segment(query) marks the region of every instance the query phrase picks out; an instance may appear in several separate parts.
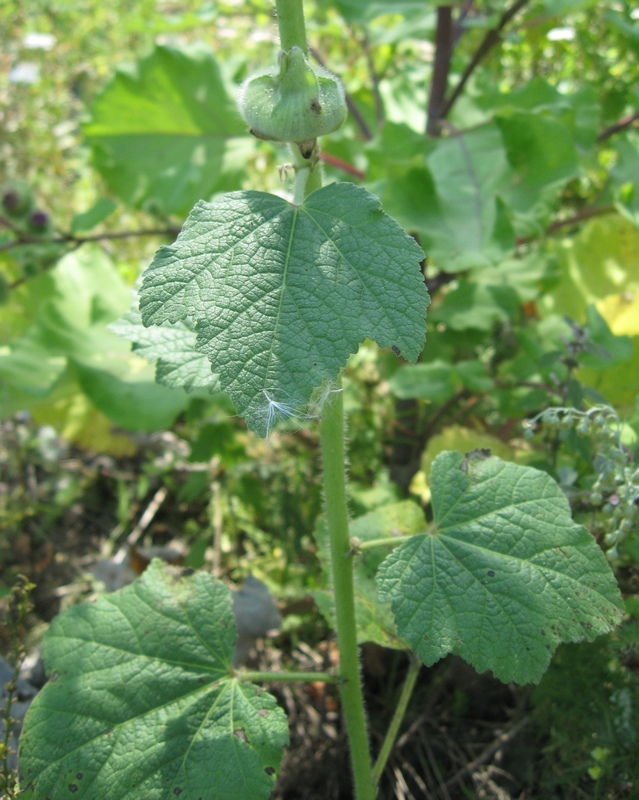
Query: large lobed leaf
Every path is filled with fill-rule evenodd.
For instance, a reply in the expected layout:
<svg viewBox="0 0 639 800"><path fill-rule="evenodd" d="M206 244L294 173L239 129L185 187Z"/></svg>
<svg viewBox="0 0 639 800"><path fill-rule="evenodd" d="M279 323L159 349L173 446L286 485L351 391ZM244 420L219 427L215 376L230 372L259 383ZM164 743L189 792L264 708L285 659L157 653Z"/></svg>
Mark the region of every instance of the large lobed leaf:
<svg viewBox="0 0 639 800"><path fill-rule="evenodd" d="M130 291L111 260L96 246L86 245L81 249L68 253L52 269L30 281L35 312L33 322L22 336L16 336L0 355L0 383L4 384L0 397L0 417L28 407L42 423L47 422L63 428L65 437L80 442L86 418L97 409L117 425L128 430L153 431L168 427L190 402L182 390L171 391L155 381L152 368L131 352L127 344L108 332L109 323L120 315L129 303ZM113 442L102 440L102 447L110 447ZM55 398L45 405L45 398ZM90 424L96 433L94 419ZM101 448L93 440L92 447ZM139 328L149 335L140 323Z"/></svg>
<svg viewBox="0 0 639 800"><path fill-rule="evenodd" d="M197 348L208 356L222 386L253 430L265 435L276 417L298 412L308 403L315 388L334 377L363 340L371 337L381 346L397 347L408 360L415 360L423 347L428 296L420 270L421 249L393 220L382 212L378 198L350 183L332 184L311 194L299 207L271 194L251 191L229 193L209 203L197 202L174 245L161 248L145 274L140 296L140 309L144 325L162 325L190 318L196 322Z"/></svg>
<svg viewBox="0 0 639 800"><path fill-rule="evenodd" d="M27 782L35 788L35 797L114 798L121 800L164 800L175 797L226 800L269 798L283 747L288 743L287 720L272 696L256 686L238 681L232 674L231 663L236 636L230 591L204 572L191 577L176 577L155 561L141 579L122 590L99 598L96 603L76 606L56 618L45 639L43 653L49 671L56 671L30 708L20 742L20 765Z"/></svg>
<svg viewBox="0 0 639 800"><path fill-rule="evenodd" d="M621 601L615 580L602 552L588 531L571 520L569 505L559 486L545 473L490 457L485 459L481 450L478 455L446 452L437 457L431 471L431 489L435 528L432 534L416 536L399 546L382 564L377 575L381 600L392 604L399 635L409 643L428 666L452 651L481 671L489 669L501 680L522 683L539 681L560 641L591 640L614 627L621 620Z"/></svg>
<svg viewBox="0 0 639 800"><path fill-rule="evenodd" d="M133 70L120 70L91 107L92 120L84 126L84 134L92 146L95 165L114 192L126 202L138 206L148 204L149 209L164 212L186 213L195 201L229 185L236 185L254 145L238 112L233 98L226 88L217 62L208 49L194 46L180 49L158 45L150 55L140 60Z"/></svg>

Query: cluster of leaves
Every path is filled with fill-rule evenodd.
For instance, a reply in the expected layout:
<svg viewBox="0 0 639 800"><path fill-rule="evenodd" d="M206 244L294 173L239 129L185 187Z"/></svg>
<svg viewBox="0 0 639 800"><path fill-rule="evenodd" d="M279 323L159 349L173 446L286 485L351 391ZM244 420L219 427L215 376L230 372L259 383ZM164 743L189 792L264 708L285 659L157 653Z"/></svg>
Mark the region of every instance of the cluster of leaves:
<svg viewBox="0 0 639 800"><path fill-rule="evenodd" d="M399 496L386 474L398 476L441 525L441 476L434 465L442 451L483 449L545 469L558 479L583 522L614 548L622 527L636 524L636 491L631 438L620 439L606 411L600 426L587 410L592 403L614 407L621 418L632 415L638 391L637 336L639 145L629 121L637 104L636 26L629 5L531 2L516 25L472 4L457 18L449 77L462 76L463 99L426 110L425 43L435 39L442 13L434 4L408 1L393 5L355 0L318 2L318 21L310 35L334 70L343 74L353 113L345 129L326 143L326 172L353 182L325 188L297 210L278 197L244 192L233 196L236 217L215 195L239 188L259 165L274 165L273 148L253 141L234 108L233 89L263 45L239 57L221 42L216 59L208 46L156 47L133 67L118 71L93 103L81 136L109 195L63 224L64 235L43 232L5 226L1 266L12 289L1 329L11 344L0 353L1 415L28 407L41 422L54 422L68 438L97 449L130 453L130 441L110 428L147 432L169 427L179 415L210 416L192 446L205 460L222 454L228 465L224 522L252 531L250 554L258 560L268 550L265 517L286 519L287 548L297 554L319 504L313 487L303 513L277 508L260 485L228 401L210 393L223 385L253 428L264 434L280 418L296 413L301 434L314 413L312 389L333 374L374 325L375 340L414 359L420 346L411 338L420 308L402 305L404 340L384 329L384 260L376 227L365 228L380 213L369 189L429 254L424 269L432 297L429 343L419 364L401 364L368 344L351 363L346 394L363 423L352 428L353 471L377 492L356 492L357 507L362 513ZM428 664L448 651L462 653L481 670L488 663L474 632L448 624L444 641L423 642L404 620L427 613L399 579L392 555L382 569L383 593L397 616L397 629L388 606L371 611L371 574L379 565L364 548L358 600L368 639L392 646L409 642ZM139 231L151 214L153 229L170 232L202 197L175 245L161 250L142 290L141 311L130 311L131 253L114 260L84 240L87 230L107 238L116 203ZM335 244L338 227L364 230L338 295L327 301L329 358L313 351L313 290L304 271L305 248L325 251ZM422 511L415 504L383 521L356 519L352 534L365 541L397 530L408 536L424 528ZM562 435L526 443L519 437L521 420L538 414L550 403L575 410L559 419ZM260 302L267 311L286 275L289 304L260 319L258 342L240 343L232 327ZM272 284L260 299L245 294L261 254L285 247L294 257L283 264L268 259ZM501 675L526 681L539 674L563 631L551 631L548 648L527 663L507 663ZM429 536L403 543L420 569L431 562L452 569ZM505 554L498 552L466 588L481 598L487 579L516 570ZM344 323L332 317L364 290L379 304L372 321L346 312ZM247 300L240 316L229 318L230 302L211 291L228 273L229 263L236 270L228 290ZM505 35L501 48L485 52L484 66L466 75L467 59L497 28ZM228 13L190 11L187 3L182 16L157 22L190 35L205 13ZM438 541L459 559L457 532L472 520L456 518ZM189 270L213 244L219 247L204 276L195 280ZM297 441L299 490L315 455ZM236 691L210 664L204 671L210 686ZM504 622L515 654L519 647L516 614ZM351 25L355 37L337 53L331 40L343 43L343 19ZM242 345L260 352L258 370L247 368ZM240 236L234 224L241 212L256 215ZM591 506L612 507L605 531ZM330 593L326 588L315 599L331 619ZM210 476L202 471L186 491L199 492ZM574 33L571 40L549 36L560 25ZM479 468L474 481L490 481L492 466ZM639 559L628 546L624 564L633 568ZM457 464L448 465L462 482L470 475ZM113 330L136 341L134 355ZM402 239L407 254L418 259L415 243ZM291 330L310 332L303 342L291 340ZM213 243L211 218L225 233ZM289 382L285 391L270 388L284 375ZM274 177L257 179L265 189L278 185ZM377 439L385 435L385 466ZM357 199L369 214L357 217ZM83 246L58 261L61 251ZM168 277L176 291L162 292ZM209 357L220 367L212 375Z"/></svg>
<svg viewBox="0 0 639 800"><path fill-rule="evenodd" d="M539 789L551 796L564 792L575 792L575 786L594 797L630 796L639 777L635 755L639 726L639 717L636 699L638 690L637 657L639 650L639 631L635 620L625 624L614 633L595 642L561 646L543 680L533 693L534 718L540 729L549 732L540 771ZM570 675L571 691L567 691L567 675Z"/></svg>

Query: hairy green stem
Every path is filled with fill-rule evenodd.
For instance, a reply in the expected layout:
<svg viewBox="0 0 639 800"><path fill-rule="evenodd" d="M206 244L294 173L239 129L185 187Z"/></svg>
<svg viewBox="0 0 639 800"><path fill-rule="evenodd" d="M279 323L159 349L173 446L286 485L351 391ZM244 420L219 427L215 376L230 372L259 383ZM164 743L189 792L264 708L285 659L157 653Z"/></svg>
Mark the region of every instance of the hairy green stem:
<svg viewBox="0 0 639 800"><path fill-rule="evenodd" d="M411 653L410 655L409 667L395 711L381 748L377 759L373 768L373 777L376 788L380 780L387 761L396 739L402 721L411 696L421 667L421 663L416 655Z"/></svg>
<svg viewBox="0 0 639 800"><path fill-rule="evenodd" d="M322 172L320 163L317 157L317 146L311 159L304 158L301 154L299 148L296 144L291 144L291 150L293 158L293 165L295 169L295 178L293 196L293 204L299 206L309 194L322 186Z"/></svg>
<svg viewBox="0 0 639 800"><path fill-rule="evenodd" d="M338 674L340 697L349 742L356 800L374 800L375 794L361 680L359 667L352 564L350 551L346 486L346 464L343 396L340 383L336 387L337 391L331 392L323 408L320 424L320 434L323 463L323 477L327 523L330 540L331 566L335 598L337 636L340 658ZM276 0L277 14L282 49L287 51L295 45L307 53L303 5L302 0ZM294 194L294 204L300 204L307 195L321 187L322 181L315 145L314 154L303 160L294 149L294 160L297 171Z"/></svg>
<svg viewBox="0 0 639 800"><path fill-rule="evenodd" d="M280 35L281 49L287 52L294 46L298 46L306 54L308 53L306 39L306 35L303 5L303 0L276 0L277 22Z"/></svg>
<svg viewBox="0 0 639 800"><path fill-rule="evenodd" d="M345 440L343 394L337 386L338 391L331 393L324 406L320 423L320 433L323 461L326 514L330 540L331 563L335 602L337 637L340 656L339 675L343 682L340 686L340 696L350 745L356 800L373 800L375 796L359 666L352 564L353 557L350 550L346 488Z"/></svg>

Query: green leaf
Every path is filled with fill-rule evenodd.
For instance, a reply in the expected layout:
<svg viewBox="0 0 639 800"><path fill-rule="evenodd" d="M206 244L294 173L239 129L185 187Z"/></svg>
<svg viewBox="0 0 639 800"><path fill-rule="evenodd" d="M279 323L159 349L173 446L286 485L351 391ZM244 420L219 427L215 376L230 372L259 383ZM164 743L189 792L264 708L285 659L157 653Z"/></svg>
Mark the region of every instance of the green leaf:
<svg viewBox="0 0 639 800"><path fill-rule="evenodd" d="M511 176L501 133L497 126L491 123L461 135L440 140L426 156L424 165L414 165L414 158L402 167L390 164L388 177L381 184L382 196L385 207L407 229L418 232L427 254L441 268L450 272L488 264L498 260L514 247L514 233L506 206L499 199L499 193L508 188Z"/></svg>
<svg viewBox="0 0 639 800"><path fill-rule="evenodd" d="M430 362L402 366L392 376L389 381L389 387L395 396L404 399L412 398L426 400L440 404L445 402L453 396L458 387L462 386L478 393L489 391L494 388L494 381L488 376L486 367L480 362L475 360L460 361L454 365L440 358Z"/></svg>
<svg viewBox="0 0 639 800"><path fill-rule="evenodd" d="M130 291L105 253L93 245L66 255L50 273L52 286L46 299L38 308L35 322L25 334L0 355L0 376L7 384L7 391L0 395L0 412L10 413L16 408L32 407L22 394L30 395L32 400L49 396L69 365L79 387L95 406L118 425L129 430L151 431L170 426L176 416L190 404L190 398L180 389L176 391L157 385L152 368L130 351L127 344L109 331L109 323L120 315L130 302ZM185 372L188 353L177 355L166 346L169 367ZM213 379L205 356L198 359L208 368L209 386ZM194 379L190 373L188 377L196 388ZM79 412L80 404L75 403L75 411Z"/></svg>
<svg viewBox="0 0 639 800"><path fill-rule="evenodd" d="M490 669L501 681L538 682L560 641L591 640L614 627L621 620L621 601L614 577L602 552L588 531L572 521L568 502L557 484L546 473L484 456L484 450L464 457L460 453L444 452L432 464L431 483L434 529L430 534L415 537L400 546L383 562L377 575L381 599L392 603L398 631L428 666L452 651L459 655L480 672Z"/></svg>
<svg viewBox="0 0 639 800"><path fill-rule="evenodd" d="M586 352L578 355L580 365L600 369L604 369L616 366L632 358L633 348L632 340L627 336L616 336L610 329L606 321L598 311L595 305L589 305L586 310L586 326L588 335Z"/></svg>
<svg viewBox="0 0 639 800"><path fill-rule="evenodd" d="M120 319L110 325L108 329L133 342L132 351L151 362L156 362L156 378L157 382L171 388L181 387L189 392L199 388L208 389L213 392L219 390L219 380L211 371L211 366L207 357L196 349L196 334L191 321L186 319L171 325L144 327L138 308L138 300L136 295L132 308Z"/></svg>
<svg viewBox="0 0 639 800"><path fill-rule="evenodd" d="M397 347L408 360L416 360L426 338L424 320L428 297L418 264L424 255L418 245L381 211L379 200L365 190L348 183L332 184L311 194L299 207L279 197L259 192L234 192L218 198L211 203L199 202L190 214L174 246L162 247L146 272L140 295L140 309L144 325L174 323L189 317L196 323L198 349L208 356L221 384L251 428L264 436L276 418L301 412L315 390L327 379L333 379L361 342L370 337L382 347Z"/></svg>
<svg viewBox="0 0 639 800"><path fill-rule="evenodd" d="M450 290L433 312L433 318L444 323L450 329L456 331L464 331L471 329L491 331L497 322L511 320L519 304L515 290L510 286L503 284L486 285L463 279L456 286Z"/></svg>
<svg viewBox="0 0 639 800"><path fill-rule="evenodd" d="M585 9L595 4L598 0L544 0L543 4L547 14L554 16L562 16L569 13Z"/></svg>
<svg viewBox="0 0 639 800"><path fill-rule="evenodd" d="M408 649L406 644L398 637L391 609L388 603L381 603L378 597L375 574L386 553L385 548L368 549L355 557L353 570L358 643L374 642L382 646L397 649ZM357 518L349 524L350 538L360 543L387 537L411 535L425 529L424 515L420 507L412 501L404 501L382 507ZM318 557L322 566L326 589L312 591L312 595L323 615L335 630L336 622L329 553L330 549L329 535L325 520L322 516L318 521L314 534L318 547Z"/></svg>
<svg viewBox="0 0 639 800"><path fill-rule="evenodd" d="M22 336L10 342L0 355L0 378L9 385L36 397L46 395L64 371L67 357L90 361L108 346L109 341L118 345L117 339L106 332L105 323L120 315L128 303L129 291L111 261L98 247L88 246L67 255L43 278L35 279L44 284L42 293L29 301L35 305L34 322ZM0 413L11 413L9 397L1 397Z"/></svg>
<svg viewBox="0 0 639 800"><path fill-rule="evenodd" d="M334 0L331 4L335 6L343 17L349 22L366 23L378 16L391 13L409 16L416 12L423 12L424 6L435 5L435 0L395 0L391 6L384 0Z"/></svg>
<svg viewBox="0 0 639 800"><path fill-rule="evenodd" d="M534 77L520 88L512 90L500 90L498 84L490 83L485 87L484 93L479 99L480 106L488 113L493 113L498 109L505 109L532 112L550 118L563 125L570 131L575 142L582 150L587 151L595 145L600 123L600 115L599 100L594 89L589 86L568 95L561 92L541 77Z"/></svg>
<svg viewBox="0 0 639 800"><path fill-rule="evenodd" d="M75 234L93 229L105 219L117 208L117 204L112 199L102 197L94 205L85 212L74 215L71 221L71 232Z"/></svg>
<svg viewBox="0 0 639 800"><path fill-rule="evenodd" d="M225 85L217 63L207 48L197 47L178 49L159 46L131 70L118 72L92 106L92 120L84 128L84 134L92 146L95 165L115 193L124 201L136 207L145 204L151 211L185 213L197 200L229 185L236 185L254 145Z"/></svg>
<svg viewBox="0 0 639 800"><path fill-rule="evenodd" d="M454 395L456 384L456 375L453 366L449 363L442 360L437 360L432 362L403 366L389 379L389 388L398 398L415 398L429 400L436 403L443 403Z"/></svg>
<svg viewBox="0 0 639 800"><path fill-rule="evenodd" d="M634 294L639 284L639 261L636 256L639 246L639 231L629 221L618 215L611 214L604 217L589 220L570 241L569 247L565 243L551 242L546 245L550 251L554 249L561 273L561 282L555 290L546 294L542 300L546 310L567 315L580 322L589 303L597 303L610 295ZM637 185L639 189L639 161L637 167Z"/></svg>
<svg viewBox="0 0 639 800"><path fill-rule="evenodd" d="M480 393L494 389L495 383L493 379L489 377L487 366L479 361L474 360L458 361L454 366L454 371L462 385L474 392Z"/></svg>
<svg viewBox="0 0 639 800"><path fill-rule="evenodd" d="M75 373L82 390L96 407L118 426L126 430L152 432L169 428L178 416L189 403L182 389L171 389L165 386L159 386L153 379L150 368L146 371L134 372L130 370L130 362L123 358L121 362L121 374L118 374L116 363L109 364L110 369L103 369L78 362L73 363Z"/></svg>
<svg viewBox="0 0 639 800"><path fill-rule="evenodd" d="M217 800L269 798L283 747L288 741L286 716L269 693L233 677L231 662L236 637L230 590L206 573L180 578L155 562L136 583L94 602L76 606L56 617L44 640L43 653L49 672L56 674L34 701L28 713L20 743L20 765L27 781L35 787L36 797L115 798L126 800L211 797L212 785Z"/></svg>
<svg viewBox="0 0 639 800"><path fill-rule="evenodd" d="M637 227L639 227L639 149L636 142L626 137L620 137L615 144L615 148L617 155L617 161L610 173L611 183L615 191L615 199L620 212Z"/></svg>
<svg viewBox="0 0 639 800"><path fill-rule="evenodd" d="M631 22L625 19L618 13L612 10L608 10L605 15L605 19L616 27L625 35L627 44L634 53L636 57L639 57L639 24Z"/></svg>
<svg viewBox="0 0 639 800"><path fill-rule="evenodd" d="M503 296L503 288L507 287L510 294L514 293L517 297L515 302L523 303L535 300L545 293L547 289L557 284L561 277L561 271L558 267L557 259L552 252L547 252L545 248L539 247L524 256L518 255L512 258L505 258L493 265L472 271L468 277L489 290L493 287L502 287Z"/></svg>
<svg viewBox="0 0 639 800"><path fill-rule="evenodd" d="M495 121L501 132L506 149L508 160L515 173L508 189L503 194L509 205L521 212L526 212L539 202L554 202L559 186L580 173L577 152L569 130L561 123L553 118L538 114L517 111L512 113L505 112L495 117Z"/></svg>

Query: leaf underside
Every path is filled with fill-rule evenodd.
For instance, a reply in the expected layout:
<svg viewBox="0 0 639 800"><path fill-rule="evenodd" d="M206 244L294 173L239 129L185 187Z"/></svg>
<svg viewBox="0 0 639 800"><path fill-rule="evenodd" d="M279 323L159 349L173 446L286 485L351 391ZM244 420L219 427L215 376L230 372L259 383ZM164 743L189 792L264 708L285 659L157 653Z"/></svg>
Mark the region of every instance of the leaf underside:
<svg viewBox="0 0 639 800"><path fill-rule="evenodd" d="M424 256L418 245L380 208L379 200L365 190L344 182L330 185L311 194L299 207L273 195L253 191L228 193L209 203L197 202L175 244L161 249L146 272L140 295L140 312L145 326L173 323L189 318L195 323L198 350L207 355L220 382L252 429L264 436L277 418L305 412L314 390L325 381L334 379L349 357L367 337L382 346L397 347L408 360L415 360L423 347L428 297L418 263Z"/></svg>
<svg viewBox="0 0 639 800"><path fill-rule="evenodd" d="M406 640L428 666L449 653L459 654L479 672L489 669L504 682L538 683L560 641L591 640L618 624L621 618L621 600L614 577L600 548L587 530L572 521L568 502L557 484L545 473L490 457L485 460L446 451L433 462L431 485L435 532L414 537L401 545L382 563L378 573L380 600L391 602L399 635Z"/></svg>
<svg viewBox="0 0 639 800"><path fill-rule="evenodd" d="M219 391L219 381L212 372L210 363L206 356L196 349L196 340L197 336L189 319L183 320L173 325L153 326L149 328L143 326L137 306L139 301L136 297L132 308L118 320L109 326L111 331L133 342L132 351L151 362L156 362L156 382L172 388L182 387L189 392L200 388Z"/></svg>
<svg viewBox="0 0 639 800"><path fill-rule="evenodd" d="M189 578L177 577L155 561L140 579L122 590L70 609L55 619L44 641L44 660L53 676L29 709L20 743L20 766L27 783L34 787L35 797L114 798L121 800L162 800L179 796L192 800L214 796L218 799L269 798L283 747L288 743L287 719L272 696L256 686L232 678L231 663L236 636L229 589L203 572Z"/></svg>

